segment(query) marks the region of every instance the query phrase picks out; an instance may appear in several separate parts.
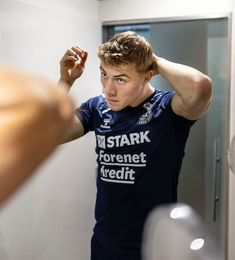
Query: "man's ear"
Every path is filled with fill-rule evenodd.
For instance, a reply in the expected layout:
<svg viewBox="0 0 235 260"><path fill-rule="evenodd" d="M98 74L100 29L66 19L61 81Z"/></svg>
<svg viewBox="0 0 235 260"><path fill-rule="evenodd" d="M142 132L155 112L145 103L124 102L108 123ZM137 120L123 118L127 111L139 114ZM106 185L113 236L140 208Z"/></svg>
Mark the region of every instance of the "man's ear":
<svg viewBox="0 0 235 260"><path fill-rule="evenodd" d="M153 76L153 70L150 70L146 73L145 78L144 84L145 82L145 84L149 82Z"/></svg>

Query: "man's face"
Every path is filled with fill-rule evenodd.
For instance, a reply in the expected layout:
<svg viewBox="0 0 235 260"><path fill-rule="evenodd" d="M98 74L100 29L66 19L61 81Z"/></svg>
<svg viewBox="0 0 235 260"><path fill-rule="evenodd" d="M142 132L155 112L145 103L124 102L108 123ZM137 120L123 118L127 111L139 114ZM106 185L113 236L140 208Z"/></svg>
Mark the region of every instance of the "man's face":
<svg viewBox="0 0 235 260"><path fill-rule="evenodd" d="M146 73L138 73L133 65L128 65L112 66L101 63L100 68L101 75L100 75L104 93L108 106L114 111L118 111L128 106L134 107L138 105L143 100L145 84L146 84Z"/></svg>

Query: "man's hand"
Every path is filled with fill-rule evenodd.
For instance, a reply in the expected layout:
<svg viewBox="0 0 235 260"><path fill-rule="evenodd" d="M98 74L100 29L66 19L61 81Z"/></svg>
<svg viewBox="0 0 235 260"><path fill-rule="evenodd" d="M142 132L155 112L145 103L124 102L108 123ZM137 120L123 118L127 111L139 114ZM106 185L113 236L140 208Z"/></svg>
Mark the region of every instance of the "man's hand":
<svg viewBox="0 0 235 260"><path fill-rule="evenodd" d="M83 50L78 46L75 46L70 49L66 51L60 62L60 72L61 76L60 81L64 82L65 83L70 87L71 87L75 80L81 76L84 70L85 66L85 64L88 54L87 52Z"/></svg>

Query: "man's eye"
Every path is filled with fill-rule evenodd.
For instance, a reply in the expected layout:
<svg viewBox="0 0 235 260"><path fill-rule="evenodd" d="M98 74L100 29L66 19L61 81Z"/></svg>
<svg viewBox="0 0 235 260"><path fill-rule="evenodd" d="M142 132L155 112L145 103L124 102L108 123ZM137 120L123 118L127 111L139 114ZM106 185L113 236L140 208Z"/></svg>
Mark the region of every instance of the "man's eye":
<svg viewBox="0 0 235 260"><path fill-rule="evenodd" d="M117 78L118 85L119 84L124 84L126 81L125 80L121 78Z"/></svg>
<svg viewBox="0 0 235 260"><path fill-rule="evenodd" d="M103 78L107 78L107 74L103 72L101 72L101 77Z"/></svg>

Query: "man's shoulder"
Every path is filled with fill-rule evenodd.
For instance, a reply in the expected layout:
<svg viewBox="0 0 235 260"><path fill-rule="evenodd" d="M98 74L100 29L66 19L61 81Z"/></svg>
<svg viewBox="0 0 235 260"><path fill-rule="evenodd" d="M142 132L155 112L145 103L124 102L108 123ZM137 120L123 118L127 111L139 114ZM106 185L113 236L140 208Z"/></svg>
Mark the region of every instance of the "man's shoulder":
<svg viewBox="0 0 235 260"><path fill-rule="evenodd" d="M85 103L94 104L92 105L98 104L105 103L105 99L103 95L96 95L98 96L94 96L88 99L83 103Z"/></svg>
<svg viewBox="0 0 235 260"><path fill-rule="evenodd" d="M107 108L107 105L104 95L99 95L92 97L87 100L81 104L80 109L86 108L92 110L96 110L103 109Z"/></svg>
<svg viewBox="0 0 235 260"><path fill-rule="evenodd" d="M164 105L171 103L171 101L175 93L174 91L167 91L159 89L155 89L155 90L151 99L151 103L152 102L156 104L162 104L160 105L166 104Z"/></svg>

